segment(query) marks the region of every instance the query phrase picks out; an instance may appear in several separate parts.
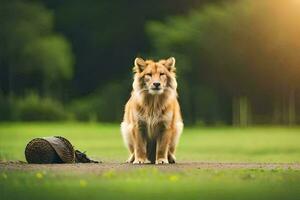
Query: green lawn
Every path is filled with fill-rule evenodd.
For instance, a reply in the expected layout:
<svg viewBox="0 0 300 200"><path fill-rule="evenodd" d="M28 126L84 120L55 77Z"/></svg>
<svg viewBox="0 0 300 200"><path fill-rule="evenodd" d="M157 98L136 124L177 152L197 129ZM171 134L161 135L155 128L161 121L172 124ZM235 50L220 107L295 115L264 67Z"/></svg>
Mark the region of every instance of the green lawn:
<svg viewBox="0 0 300 200"><path fill-rule="evenodd" d="M300 162L300 128L286 128L274 127L268 128L264 127L254 128L236 128L224 127L222 128L185 128L180 143L177 156L179 161L217 161L240 162ZM57 135L63 136L69 139L76 148L85 151L90 155L104 161L124 161L127 157L127 151L124 147L121 137L118 125L110 125L69 123L53 124L49 123L43 124L33 123L21 124L0 124L0 159L13 160L25 160L24 153L25 146L32 138L39 137Z"/></svg>
<svg viewBox="0 0 300 200"><path fill-rule="evenodd" d="M122 171L108 170L102 173L77 173L60 171L56 172L45 170L28 172L14 171L0 168L0 199L99 199L109 200L114 199L163 199L229 199L273 199L300 199L300 171L292 169L243 169L238 170L218 169L193 169L182 171L172 171L168 172L160 170L154 166L145 168L135 168L129 171ZM262 127L241 129L225 127L221 128L185 128L178 151L178 162L199 161L246 162L274 162L278 163L287 162L300 162L300 128ZM34 137L57 135L66 136L78 149L87 150L88 154L105 162L123 162L127 157L127 152L122 143L118 125L67 123L56 124L47 123L43 124L39 123L20 123L16 124L0 124L0 160L24 160L24 149L27 142Z"/></svg>
<svg viewBox="0 0 300 200"><path fill-rule="evenodd" d="M0 180L0 192L2 199L40 199L44 200L51 199L99 199L110 200L117 199L124 200L128 199L132 200L149 199L182 199L186 200L201 199L226 199L230 200L251 199L255 200L262 199L282 200L293 199L299 199L300 195L300 175L299 171L287 170L289 171L277 170L195 170L184 172L161 172L155 169L139 169L129 172L122 172L108 171L103 174L88 175L80 174L73 175L69 174L43 172L37 173L21 173L5 172L5 180L2 173Z"/></svg>

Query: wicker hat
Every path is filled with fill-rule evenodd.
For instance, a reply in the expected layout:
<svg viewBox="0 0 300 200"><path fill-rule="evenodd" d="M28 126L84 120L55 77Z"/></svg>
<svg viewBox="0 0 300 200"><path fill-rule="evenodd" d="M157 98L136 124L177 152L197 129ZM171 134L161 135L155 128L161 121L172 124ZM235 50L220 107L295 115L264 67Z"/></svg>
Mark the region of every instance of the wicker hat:
<svg viewBox="0 0 300 200"><path fill-rule="evenodd" d="M44 164L53 163L74 163L75 161L75 152L73 147L71 143L66 139L62 137L58 136L52 136L54 137L50 137L36 138L30 141L27 145L25 151L25 156L28 163Z"/></svg>
<svg viewBox="0 0 300 200"><path fill-rule="evenodd" d="M85 153L78 150L74 150L74 148L70 142L66 138L59 136L53 136L51 137L35 138L28 143L25 149L25 156L28 163L40 164L63 163L99 163L99 161L95 161L90 159Z"/></svg>

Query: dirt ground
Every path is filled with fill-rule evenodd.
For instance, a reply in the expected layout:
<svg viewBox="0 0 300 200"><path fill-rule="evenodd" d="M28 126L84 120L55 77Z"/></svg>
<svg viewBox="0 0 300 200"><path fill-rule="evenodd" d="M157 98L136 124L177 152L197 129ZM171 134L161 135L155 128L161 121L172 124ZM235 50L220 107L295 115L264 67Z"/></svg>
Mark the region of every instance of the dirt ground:
<svg viewBox="0 0 300 200"><path fill-rule="evenodd" d="M166 171L166 172L190 170L199 169L264 169L268 170L277 169L289 169L300 170L300 163L230 163L208 162L188 162L165 165L153 165L149 164L141 165L136 165L124 163L111 162L107 163L87 164L29 164L22 162L15 161L5 162L0 162L0 171L7 171L5 170L14 171L47 171L81 173L98 173L100 174L108 170L123 171L127 171L144 168L156 168L161 171Z"/></svg>

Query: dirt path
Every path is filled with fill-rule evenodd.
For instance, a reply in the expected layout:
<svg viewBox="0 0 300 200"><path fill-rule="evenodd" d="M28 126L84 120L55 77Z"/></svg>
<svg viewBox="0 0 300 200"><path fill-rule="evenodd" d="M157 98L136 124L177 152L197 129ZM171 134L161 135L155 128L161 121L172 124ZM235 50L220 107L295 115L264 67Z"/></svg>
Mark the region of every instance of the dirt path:
<svg viewBox="0 0 300 200"><path fill-rule="evenodd" d="M87 173L100 173L104 172L108 170L123 171L127 171L139 169L144 168L156 168L161 171L178 171L198 169L265 169L269 170L274 169L291 169L300 170L300 163L229 163L207 162L189 162L181 163L166 165L152 165L148 164L142 165L136 165L121 163L113 163L87 164L31 164L16 162L0 162L0 171L12 170L13 171L42 171L44 170L49 171L64 172Z"/></svg>

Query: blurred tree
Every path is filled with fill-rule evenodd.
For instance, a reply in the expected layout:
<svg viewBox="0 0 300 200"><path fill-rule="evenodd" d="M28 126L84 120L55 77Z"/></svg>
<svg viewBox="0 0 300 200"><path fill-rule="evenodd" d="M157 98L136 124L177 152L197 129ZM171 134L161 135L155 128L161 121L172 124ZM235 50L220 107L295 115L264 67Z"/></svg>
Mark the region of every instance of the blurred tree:
<svg viewBox="0 0 300 200"><path fill-rule="evenodd" d="M275 100L277 95L289 98L283 101L283 113L276 113L286 118L285 123L294 124L295 120L295 92L299 84L299 75L300 71L298 67L300 63L300 40L296 38L300 33L300 24L298 23L300 18L299 9L300 4L293 1L253 1L246 0L227 3L220 6L207 6L206 8L194 11L185 17L170 17L165 23L153 22L148 24L148 32L153 41L155 50L161 55L167 52L175 55L185 61L179 65L186 67L181 70L185 80L189 83L191 88L198 84L206 85L219 91L224 91L232 97L233 101L232 107L233 123L240 125L246 125L251 122L251 107L248 98L265 98L269 95ZM195 98L195 92L190 93L190 99Z"/></svg>
<svg viewBox="0 0 300 200"><path fill-rule="evenodd" d="M25 47L24 52L25 57L27 58L24 64L26 68L27 72L38 71L42 76L42 83L43 87L42 89L44 93L48 95L55 92L55 90L59 89L61 84L56 81L66 80L70 80L73 74L73 70L72 66L73 62L70 46L63 37L59 36L50 36L37 39L27 46Z"/></svg>
<svg viewBox="0 0 300 200"><path fill-rule="evenodd" d="M130 86L130 70L134 57L141 54L155 58L175 56L177 60L180 97L185 120L194 123L212 124L221 121L228 123L232 120L235 124L246 125L251 122L251 113L268 114L263 120L277 123L294 124L297 120L296 115L299 86L300 41L299 2L294 0L251 0L232 1L220 0L155 0L151 1L125 0L87 0L83 2L79 0L0 0L0 85L4 98L9 94L21 95L26 90L37 90L40 94L56 96L62 94L76 98L87 95L86 104L90 100L99 107L97 119L111 121L118 119L118 114L109 114L105 120L102 115L110 101L115 103L117 109L127 96L120 91L126 86ZM62 92L66 83L72 83L66 92ZM83 107L82 110L93 110L95 106ZM73 60L72 50L76 59L76 64ZM180 15L180 17L168 17L170 15ZM72 43L72 49L70 45L64 36ZM215 4L202 7L208 3ZM259 117L254 116L255 123ZM75 107L84 103L80 102ZM118 99L114 99L118 93Z"/></svg>
<svg viewBox="0 0 300 200"><path fill-rule="evenodd" d="M60 81L72 78L72 73L73 59L71 49L69 43L61 36L53 33L53 14L43 6L37 3L15 0L9 1L5 0L1 0L0 15L0 22L1 26L0 33L0 67L3 73L1 77L1 88L5 93L16 94L23 94L25 89L32 89L39 90L43 93L50 92L50 88L58 85ZM56 93L60 88L55 88ZM39 85L44 85L40 89Z"/></svg>
<svg viewBox="0 0 300 200"><path fill-rule="evenodd" d="M83 2L79 0L66 1L58 0L41 0L48 8L53 9L56 16L56 30L67 36L71 40L76 60L75 71L72 88L73 88L73 96L77 97L84 95L88 95L99 88L103 88L108 82L126 78L132 66L132 61L136 56L149 53L150 43L145 31L145 25L148 20L163 20L167 15L181 14L185 14L192 8L203 5L208 2L216 2L224 0L154 0L150 1L130 0L87 0Z"/></svg>

